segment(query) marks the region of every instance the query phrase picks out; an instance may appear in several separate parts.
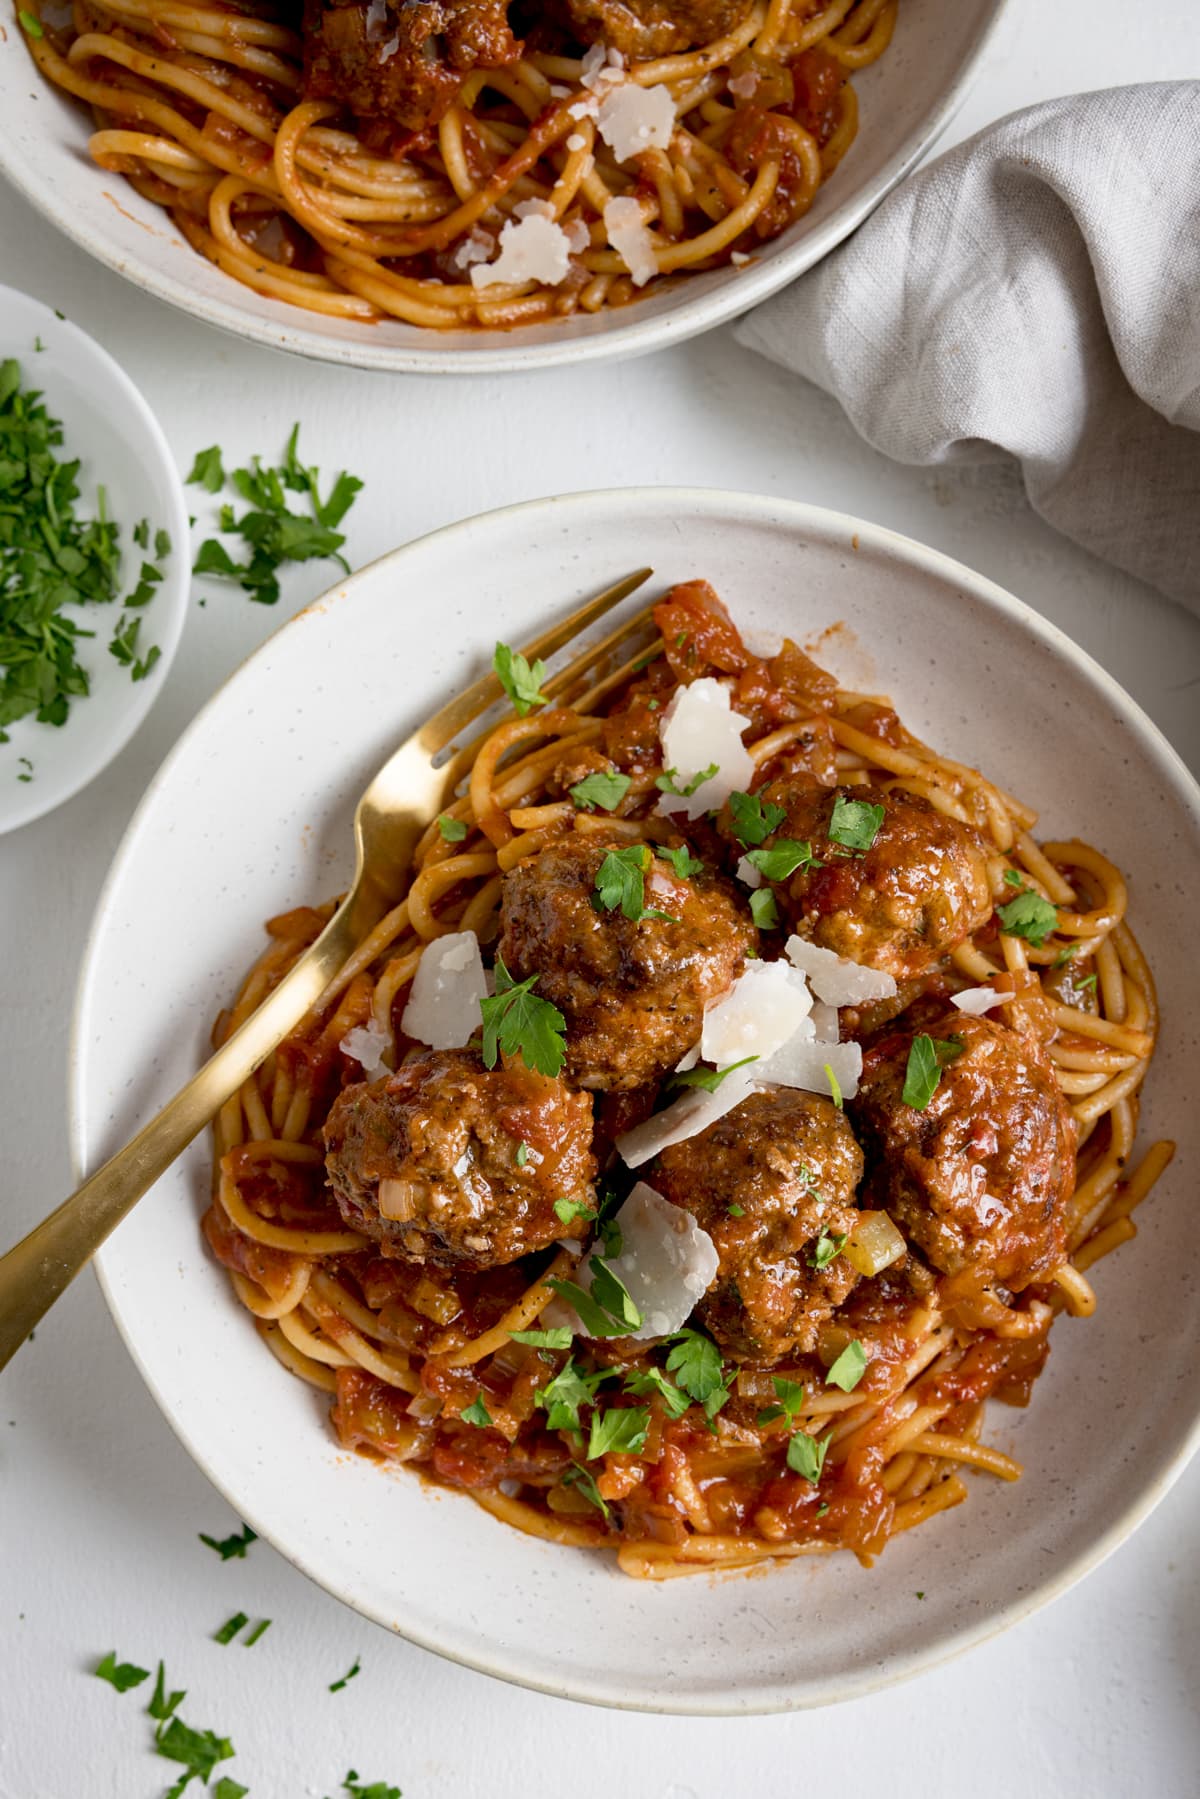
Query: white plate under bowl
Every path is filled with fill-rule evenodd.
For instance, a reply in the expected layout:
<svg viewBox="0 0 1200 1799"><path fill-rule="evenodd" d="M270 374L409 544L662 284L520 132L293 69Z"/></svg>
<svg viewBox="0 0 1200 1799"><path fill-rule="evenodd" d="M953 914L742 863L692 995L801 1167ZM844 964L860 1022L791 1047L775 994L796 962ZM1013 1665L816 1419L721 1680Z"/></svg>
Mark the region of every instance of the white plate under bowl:
<svg viewBox="0 0 1200 1799"><path fill-rule="evenodd" d="M662 489L591 494L521 505L442 530L369 566L283 628L221 690L173 750L133 821L103 893L81 980L72 1077L73 1153L84 1168L118 1146L201 1059L210 1021L261 944L261 919L336 892L346 876L352 799L387 753L434 705L485 667L497 634L515 643L627 570L650 563L661 586L690 575L710 577L744 626L810 638L840 620L822 653L849 683L891 691L911 727L1042 808L1044 829L1091 838L1130 873L1133 919L1164 985L1164 1036L1147 1090L1144 1132L1178 1136L1181 1154L1141 1214L1139 1238L1096 1269L1099 1309L1091 1322L1060 1321L1048 1369L1026 1413L995 1407L988 1437L1027 1466L1017 1486L971 1477L969 1503L895 1542L869 1573L848 1556L808 1561L754 1575L641 1583L620 1575L610 1557L549 1546L515 1533L458 1496L339 1452L319 1400L266 1352L197 1229L208 1188L209 1145L197 1144L110 1239L99 1261L107 1301L146 1380L181 1439L240 1515L304 1571L365 1615L464 1664L553 1693L631 1708L719 1714L790 1708L842 1699L921 1670L1001 1629L1062 1591L1116 1545L1162 1495L1197 1442L1199 1313L1195 1187L1200 1131L1195 1095L1200 985L1196 958L1180 954L1180 926L1200 889L1200 792L1155 728L1090 658L1012 597L958 564L889 531L799 503L729 494Z"/></svg>
<svg viewBox="0 0 1200 1799"><path fill-rule="evenodd" d="M61 728L39 722L31 715L5 727L11 741L0 745L0 835L39 817L66 801L98 775L129 741L161 691L182 632L189 588L189 536L183 487L167 441L142 395L112 357L78 328L41 303L13 289L0 287L0 361L15 357L21 363L23 386L42 390L51 416L63 422L64 442L55 450L60 460L80 458L78 513L83 519L96 515L98 485L104 486L108 515L121 525L121 593L135 587L142 558L155 561L165 576L142 615L139 655L156 643L162 654L146 678L137 684L106 648L122 615L117 604L70 607L71 618L96 636L76 642L77 659L90 677L90 694L71 699L69 717ZM131 532L142 517L171 536L172 553L160 561L133 543ZM33 767L29 781L20 780L22 757Z"/></svg>
<svg viewBox="0 0 1200 1799"><path fill-rule="evenodd" d="M326 318L255 294L194 252L163 211L91 161L85 148L94 125L86 111L40 77L12 17L0 41L0 170L31 203L86 251L151 294L239 337L320 360L391 372L475 373L517 370L641 353L676 343L746 311L818 261L853 230L935 142L964 98L1007 0L903 0L894 41L879 62L854 77L861 108L859 138L806 217L755 256L750 266L699 274L627 308L509 331L439 332L389 321L369 325Z"/></svg>

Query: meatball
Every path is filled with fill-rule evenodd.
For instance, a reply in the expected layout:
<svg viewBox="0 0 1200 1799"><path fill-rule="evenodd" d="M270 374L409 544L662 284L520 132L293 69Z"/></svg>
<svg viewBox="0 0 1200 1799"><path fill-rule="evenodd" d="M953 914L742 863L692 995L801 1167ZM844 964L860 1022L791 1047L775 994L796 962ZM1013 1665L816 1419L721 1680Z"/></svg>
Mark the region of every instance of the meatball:
<svg viewBox="0 0 1200 1799"><path fill-rule="evenodd" d="M715 1242L719 1259L717 1277L696 1312L713 1337L739 1360L772 1364L790 1352L806 1354L814 1350L819 1330L857 1282L855 1271L840 1253L825 1259L831 1248L827 1238L847 1234L856 1220L855 1193L863 1171L863 1158L847 1121L829 1100L808 1092L781 1088L755 1093L705 1131L662 1152L651 1180L665 1198L690 1211Z"/></svg>
<svg viewBox="0 0 1200 1799"><path fill-rule="evenodd" d="M866 1054L858 1095L849 1105L866 1157L865 1202L887 1210L934 1267L950 1276L976 1269L984 1285L996 1281L1015 1291L1050 1273L1066 1254L1067 1206L1075 1181L1075 1130L1049 1059L1041 1046L986 1018L953 1012L928 1027L928 1036L962 1049L941 1071L937 1087L923 1111L904 1103L902 1094L912 1034L890 1035Z"/></svg>
<svg viewBox="0 0 1200 1799"><path fill-rule="evenodd" d="M973 828L940 812L923 797L900 788L888 790L865 784L833 790L790 775L764 787L760 798L783 808L787 816L766 847L784 838L809 843L815 861L774 886L786 920L799 935L854 961L887 972L900 982L925 973L991 916L991 902L983 842ZM829 826L838 798L883 806L883 819L869 848L858 852L830 841Z"/></svg>
<svg viewBox="0 0 1200 1799"><path fill-rule="evenodd" d="M574 1082L592 1089L626 1091L652 1082L674 1067L699 1038L705 1003L728 990L758 937L731 884L703 869L688 879L676 878L666 860L649 857L644 879L645 905L669 916L629 920L620 909L596 909L596 878L607 854L631 847L574 834L517 863L504 877L499 955L516 980L538 975L537 993L558 1007L566 1019L567 1073Z"/></svg>
<svg viewBox="0 0 1200 1799"><path fill-rule="evenodd" d="M521 51L507 23L508 0L392 0L379 20L365 0L304 0L303 25L305 99L336 98L358 117L382 119L416 132L436 123L450 107L466 76L475 68L498 68L516 60Z"/></svg>
<svg viewBox="0 0 1200 1799"><path fill-rule="evenodd" d="M677 53L693 47L706 45L728 33L746 16L751 0L685 0L679 5L666 0L565 0L566 10L575 34L586 42L603 41L631 59L644 59Z"/></svg>
<svg viewBox="0 0 1200 1799"><path fill-rule="evenodd" d="M414 1054L397 1072L374 1083L349 1086L338 1096L324 1127L327 1172L343 1219L378 1243L382 1254L446 1268L483 1269L503 1265L571 1233L554 1212L555 1201L564 1198L591 1205L596 1164L591 1151L591 1098L517 1064L488 1071L470 1051L424 1051Z"/></svg>

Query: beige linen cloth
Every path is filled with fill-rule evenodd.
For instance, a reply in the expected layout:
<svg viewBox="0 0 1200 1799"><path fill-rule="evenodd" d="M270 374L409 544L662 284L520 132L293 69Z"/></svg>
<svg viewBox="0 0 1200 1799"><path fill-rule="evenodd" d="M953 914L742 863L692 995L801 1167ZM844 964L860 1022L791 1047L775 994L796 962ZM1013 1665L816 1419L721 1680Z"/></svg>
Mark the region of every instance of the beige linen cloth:
<svg viewBox="0 0 1200 1799"><path fill-rule="evenodd" d="M998 122L902 184L849 241L803 278L740 321L737 339L836 396L861 436L886 455L908 464L979 463L1005 452L1019 460L1030 502L1047 521L1086 548L1200 611L1200 81L1112 89L1044 103Z"/></svg>

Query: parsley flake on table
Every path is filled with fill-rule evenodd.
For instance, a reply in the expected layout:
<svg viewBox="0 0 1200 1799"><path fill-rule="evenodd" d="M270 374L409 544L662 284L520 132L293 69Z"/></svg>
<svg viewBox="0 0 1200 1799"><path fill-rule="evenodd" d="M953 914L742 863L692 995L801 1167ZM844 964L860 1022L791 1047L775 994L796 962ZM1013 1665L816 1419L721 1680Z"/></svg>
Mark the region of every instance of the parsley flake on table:
<svg viewBox="0 0 1200 1799"><path fill-rule="evenodd" d="M827 1371L825 1378L826 1384L836 1386L845 1392L854 1391L866 1370L868 1358L861 1342L856 1339L849 1342Z"/></svg>
<svg viewBox="0 0 1200 1799"><path fill-rule="evenodd" d="M611 1407L604 1412L594 1411L592 1416L586 1458L595 1460L609 1453L620 1454L638 1454L645 1445L650 1415L647 1407Z"/></svg>
<svg viewBox="0 0 1200 1799"><path fill-rule="evenodd" d="M454 818L447 814L442 814L437 821L440 834L443 840L447 842L461 842L467 835L467 826L465 822Z"/></svg>
<svg viewBox="0 0 1200 1799"><path fill-rule="evenodd" d="M597 809L612 812L620 805L631 784L631 777L610 768L589 774L567 790L577 809L588 811Z"/></svg>
<svg viewBox="0 0 1200 1799"><path fill-rule="evenodd" d="M736 1070L759 1060L758 1055L751 1055L721 1069L696 1068L675 1072L670 1079L671 1086L699 1088L711 1093L716 1091L723 1081Z"/></svg>
<svg viewBox="0 0 1200 1799"><path fill-rule="evenodd" d="M342 1784L342 1791L352 1799L402 1799L401 1788L382 1781L373 1782L369 1787L360 1783L360 1778L355 1769L350 1769Z"/></svg>
<svg viewBox="0 0 1200 1799"><path fill-rule="evenodd" d="M329 1692L334 1693L341 1691L347 1686L348 1682L359 1674L361 1667L360 1657L356 1657L355 1661L346 1673L328 1687Z"/></svg>
<svg viewBox="0 0 1200 1799"><path fill-rule="evenodd" d="M508 699L519 716L524 717L535 707L547 704L549 699L540 690L546 671L544 662L538 658L531 666L523 655L502 642L496 643L493 659L493 669Z"/></svg>
<svg viewBox="0 0 1200 1799"><path fill-rule="evenodd" d="M636 923L648 918L677 922L667 913L645 905L645 877L653 862L653 855L648 844L636 843L606 853L597 872L592 902L596 910L620 911L625 918Z"/></svg>
<svg viewBox="0 0 1200 1799"><path fill-rule="evenodd" d="M483 1058L486 1068L495 1068L500 1053L509 1056L519 1055L529 1069L555 1077L562 1068L565 1057L565 1018L552 1003L537 996L532 991L539 977L534 975L519 983L514 982L502 959L497 957L494 968L495 993L480 1000L483 1028Z"/></svg>
<svg viewBox="0 0 1200 1799"><path fill-rule="evenodd" d="M227 1620L214 1634L214 1639L218 1644L229 1645L237 1635L249 1621L248 1615L239 1611Z"/></svg>
<svg viewBox="0 0 1200 1799"><path fill-rule="evenodd" d="M240 1783L235 1781L230 1777L224 1775L210 1791L213 1799L245 1799L250 1790Z"/></svg>
<svg viewBox="0 0 1200 1799"><path fill-rule="evenodd" d="M481 1391L472 1403L461 1411L460 1416L463 1421L478 1428L487 1428L492 1426L493 1421L488 1411Z"/></svg>
<svg viewBox="0 0 1200 1799"><path fill-rule="evenodd" d="M693 796L703 784L717 774L719 765L714 762L695 774L682 786L678 785L679 780L678 771L672 767L655 778L655 786L661 791L670 795L689 798Z"/></svg>
<svg viewBox="0 0 1200 1799"><path fill-rule="evenodd" d="M1032 890L1026 889L996 911L1003 932L1008 935L1024 938L1035 947L1041 947L1057 923L1057 907Z"/></svg>
<svg viewBox="0 0 1200 1799"><path fill-rule="evenodd" d="M759 845L783 824L787 815L785 810L772 802L764 802L759 796L735 791L728 798L736 836L747 847Z"/></svg>
<svg viewBox="0 0 1200 1799"><path fill-rule="evenodd" d="M769 930L777 928L780 922L779 912L775 896L771 889L764 887L751 892L749 901L752 918L756 927L761 930Z"/></svg>
<svg viewBox="0 0 1200 1799"><path fill-rule="evenodd" d="M235 1752L232 1742L210 1730L199 1730L187 1725L178 1715L172 1715L160 1725L155 1738L156 1751L160 1756L184 1765L185 1773L168 1792L164 1799L175 1799L183 1793L190 1780L197 1778L206 1785L220 1761L232 1758Z"/></svg>
<svg viewBox="0 0 1200 1799"><path fill-rule="evenodd" d="M149 1677L149 1671L131 1663L117 1663L115 1651L111 1651L102 1658L93 1671L95 1676L109 1682L118 1692L123 1693L139 1685Z"/></svg>
<svg viewBox="0 0 1200 1799"><path fill-rule="evenodd" d="M942 1069L963 1053L965 1045L961 1039L934 1040L924 1032L915 1036L909 1050L902 1094L902 1103L920 1112L926 1109L939 1083Z"/></svg>
<svg viewBox="0 0 1200 1799"><path fill-rule="evenodd" d="M806 872L810 869L822 867L823 863L814 855L809 842L782 838L769 848L759 848L748 851L746 860L769 881L782 881L798 870Z"/></svg>
<svg viewBox="0 0 1200 1799"><path fill-rule="evenodd" d="M159 1722L169 1719L186 1697L186 1690L176 1690L168 1693L165 1682L165 1672L164 1663L160 1660L157 1666L156 1679L154 1692L146 1708L149 1716Z"/></svg>
<svg viewBox="0 0 1200 1799"><path fill-rule="evenodd" d="M243 1525L242 1530L222 1540L218 1540L204 1533L199 1533L199 1539L218 1554L224 1562L232 1558L244 1558L249 1545L257 1539L257 1534L250 1527Z"/></svg>
<svg viewBox="0 0 1200 1799"><path fill-rule="evenodd" d="M832 1433L828 1433L824 1438L816 1439L803 1430L798 1430L790 1437L787 1454L787 1467L816 1485L820 1478Z"/></svg>
<svg viewBox="0 0 1200 1799"><path fill-rule="evenodd" d="M773 1376L773 1385L779 1402L757 1412L757 1423L762 1426L784 1417L790 1428L803 1404L805 1390L802 1384L795 1383L782 1376Z"/></svg>
<svg viewBox="0 0 1200 1799"><path fill-rule="evenodd" d="M220 491L225 482L225 475L220 447L213 445L207 449L198 451L194 459L192 468L187 478L189 484L199 485L214 494Z"/></svg>
<svg viewBox="0 0 1200 1799"><path fill-rule="evenodd" d="M254 1646L271 1626L272 1619L260 1619L243 1640L243 1647L250 1648Z"/></svg>
<svg viewBox="0 0 1200 1799"><path fill-rule="evenodd" d="M839 793L834 804L827 833L829 840L851 850L866 851L871 847L883 822L885 814L885 805L850 799Z"/></svg>
<svg viewBox="0 0 1200 1799"><path fill-rule="evenodd" d="M823 1230L817 1239L814 1252L806 1257L809 1266L819 1270L828 1266L841 1252L846 1242L848 1233L844 1234L831 1233L827 1230Z"/></svg>

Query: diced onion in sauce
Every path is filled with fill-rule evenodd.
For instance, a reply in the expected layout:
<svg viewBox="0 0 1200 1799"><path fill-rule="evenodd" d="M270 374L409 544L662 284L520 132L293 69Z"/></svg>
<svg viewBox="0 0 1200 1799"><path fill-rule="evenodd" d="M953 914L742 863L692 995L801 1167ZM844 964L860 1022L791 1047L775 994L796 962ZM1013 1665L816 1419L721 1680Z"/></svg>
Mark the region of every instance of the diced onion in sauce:
<svg viewBox="0 0 1200 1799"><path fill-rule="evenodd" d="M862 1276L874 1276L906 1254L905 1239L885 1211L862 1211L848 1237L842 1252L848 1262Z"/></svg>

